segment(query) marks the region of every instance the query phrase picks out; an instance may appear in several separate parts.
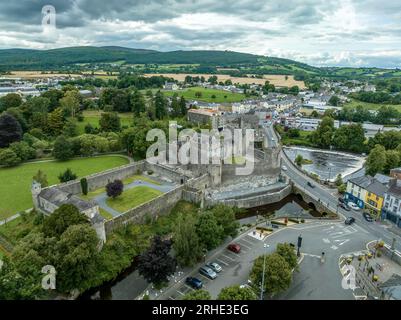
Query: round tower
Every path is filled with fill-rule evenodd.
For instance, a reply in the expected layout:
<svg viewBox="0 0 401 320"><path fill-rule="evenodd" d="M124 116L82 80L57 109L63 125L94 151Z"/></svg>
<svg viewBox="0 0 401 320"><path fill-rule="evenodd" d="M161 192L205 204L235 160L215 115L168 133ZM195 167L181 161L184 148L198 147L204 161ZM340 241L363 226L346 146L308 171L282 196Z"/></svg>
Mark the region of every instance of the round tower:
<svg viewBox="0 0 401 320"><path fill-rule="evenodd" d="M40 194L42 189L41 184L35 181L33 181L32 184L31 189L33 204L35 209L38 209L39 207L39 198L38 200L39 194Z"/></svg>

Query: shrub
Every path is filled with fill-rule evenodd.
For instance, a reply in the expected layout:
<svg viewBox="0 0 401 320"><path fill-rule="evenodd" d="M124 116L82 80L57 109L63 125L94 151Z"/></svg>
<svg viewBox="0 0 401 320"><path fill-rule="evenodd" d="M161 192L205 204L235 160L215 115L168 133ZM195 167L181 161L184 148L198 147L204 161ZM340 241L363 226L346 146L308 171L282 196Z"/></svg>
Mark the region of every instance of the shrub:
<svg viewBox="0 0 401 320"><path fill-rule="evenodd" d="M7 148L7 149L0 150L0 165L9 166L14 166L18 165L21 161L21 160L15 153L15 152L10 149Z"/></svg>
<svg viewBox="0 0 401 320"><path fill-rule="evenodd" d="M106 186L106 190L108 197L116 198L118 196L122 194L124 186L122 181L117 179L112 182L109 182Z"/></svg>
<svg viewBox="0 0 401 320"><path fill-rule="evenodd" d="M82 178L80 181L82 192L85 195L87 195L88 191L88 183L86 178Z"/></svg>

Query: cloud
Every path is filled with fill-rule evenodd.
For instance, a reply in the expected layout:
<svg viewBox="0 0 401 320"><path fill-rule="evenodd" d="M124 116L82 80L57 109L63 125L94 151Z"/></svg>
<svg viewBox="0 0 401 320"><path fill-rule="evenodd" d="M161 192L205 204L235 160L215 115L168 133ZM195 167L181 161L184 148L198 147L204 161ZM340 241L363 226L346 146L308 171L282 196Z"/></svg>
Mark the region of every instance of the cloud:
<svg viewBox="0 0 401 320"><path fill-rule="evenodd" d="M385 2L377 0L241 0L237 1L219 0L128 0L110 1L88 0L23 0L16 2L0 2L0 48L21 47L42 49L78 45L117 45L166 51L184 49L219 49L279 56L298 60L315 65L330 65L397 67L401 61L401 3L397 0L389 0ZM41 25L41 7L49 4L55 6L57 13L57 29L55 34L44 34Z"/></svg>

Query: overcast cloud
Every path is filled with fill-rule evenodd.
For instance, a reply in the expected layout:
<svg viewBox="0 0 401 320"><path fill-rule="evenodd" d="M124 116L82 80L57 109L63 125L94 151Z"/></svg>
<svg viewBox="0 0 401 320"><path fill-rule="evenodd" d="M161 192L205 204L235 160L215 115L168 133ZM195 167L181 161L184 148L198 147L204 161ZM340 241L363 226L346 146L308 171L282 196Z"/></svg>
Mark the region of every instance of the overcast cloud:
<svg viewBox="0 0 401 320"><path fill-rule="evenodd" d="M217 0L119 0L112 1L88 0L29 0L12 1L0 0L0 48L22 48L45 49L82 45L107 46L114 45L165 51L206 49L229 50L288 58L297 60L317 66L354 66L401 67L401 0L239 0L235 1ZM57 12L57 29L50 33L44 33L41 25L42 17L41 10L44 5L53 5Z"/></svg>

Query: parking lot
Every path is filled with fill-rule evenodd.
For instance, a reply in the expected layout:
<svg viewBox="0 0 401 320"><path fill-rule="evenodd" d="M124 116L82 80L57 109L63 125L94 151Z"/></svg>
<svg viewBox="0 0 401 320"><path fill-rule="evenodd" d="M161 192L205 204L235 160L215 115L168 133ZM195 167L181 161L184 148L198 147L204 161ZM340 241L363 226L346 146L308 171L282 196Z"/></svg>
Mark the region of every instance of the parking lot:
<svg viewBox="0 0 401 320"><path fill-rule="evenodd" d="M227 249L217 254L211 259L206 260L205 264L215 262L221 266L222 270L218 274L217 278L213 280L199 273L199 270L194 271L190 276L201 280L203 284L203 289L210 291L213 297L213 289L222 277L226 278L238 267L255 248L262 247L263 249L263 241L255 238L248 234L246 234L234 242L242 247L239 254L235 253ZM191 286L187 285L184 277L173 289L166 292L166 298L170 300L180 300L182 296L194 290ZM246 283L246 281L237 282L240 283Z"/></svg>

